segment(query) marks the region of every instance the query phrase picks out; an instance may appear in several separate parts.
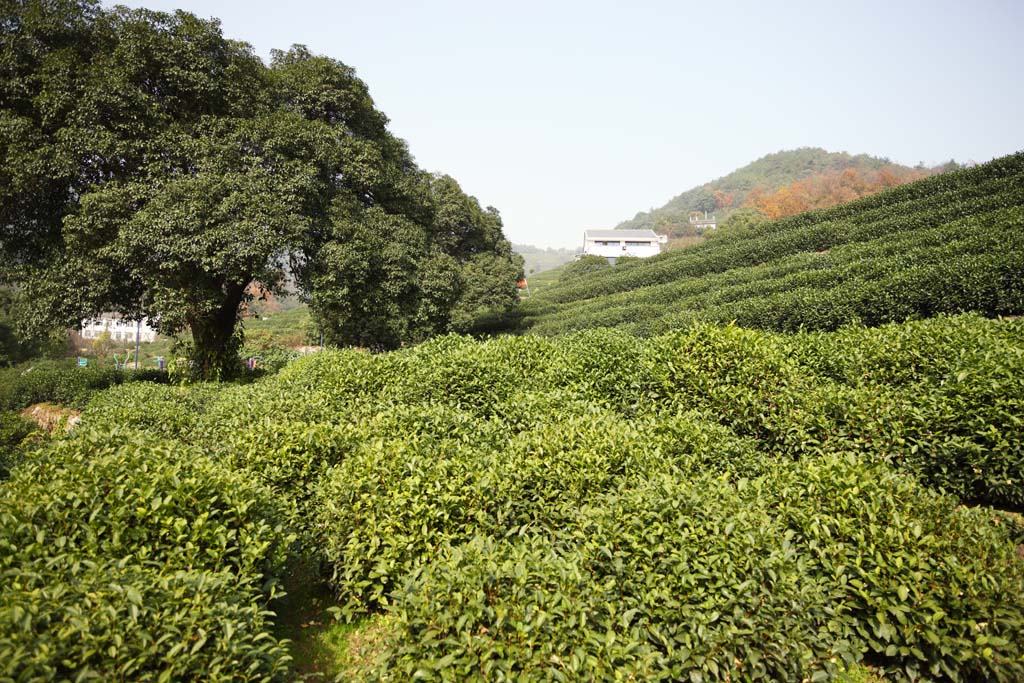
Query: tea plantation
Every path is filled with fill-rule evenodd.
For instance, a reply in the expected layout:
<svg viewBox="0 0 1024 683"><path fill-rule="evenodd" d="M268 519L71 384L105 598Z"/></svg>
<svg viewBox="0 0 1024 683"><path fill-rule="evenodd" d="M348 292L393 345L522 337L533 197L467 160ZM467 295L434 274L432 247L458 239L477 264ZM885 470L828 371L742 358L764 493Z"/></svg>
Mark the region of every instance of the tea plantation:
<svg viewBox="0 0 1024 683"><path fill-rule="evenodd" d="M507 337L485 342L450 336L386 355L334 350L304 358L253 384L222 387L127 383L96 394L73 432L27 446L0 493L0 681L101 680L292 681L294 662L275 628L282 582L296 563L314 561L332 585L340 618L354 621L385 612L386 636L376 661L346 675L365 680L532 681L802 681L832 680L853 665L868 666L891 680L1024 681L1024 527L1015 511L1024 508L1024 322L967 315L867 328L784 334L700 323L645 340L617 329L587 331L558 338Z"/></svg>
<svg viewBox="0 0 1024 683"><path fill-rule="evenodd" d="M991 316L1024 312L1024 152L968 169L936 176L829 209L810 212L743 230L723 231L705 244L621 265L553 286L523 304L521 326L535 333L549 335L604 326L617 326L646 337L666 332L697 319L772 330L835 329L849 323L877 324L928 317L941 313L979 312Z"/></svg>

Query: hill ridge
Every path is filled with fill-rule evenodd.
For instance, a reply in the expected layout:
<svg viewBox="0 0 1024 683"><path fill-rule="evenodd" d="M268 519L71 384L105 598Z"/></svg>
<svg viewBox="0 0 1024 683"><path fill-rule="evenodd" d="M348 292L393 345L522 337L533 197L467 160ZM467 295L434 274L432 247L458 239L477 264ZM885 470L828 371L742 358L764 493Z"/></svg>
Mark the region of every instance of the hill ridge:
<svg viewBox="0 0 1024 683"><path fill-rule="evenodd" d="M819 176L837 176L844 171L851 169L862 175L872 175L885 171L898 180L914 179L957 167L954 161L929 169L921 165L915 168L895 163L888 158L844 152L831 152L819 147L802 147L767 154L725 175L680 193L660 207L636 214L633 218L620 222L615 229L652 229L661 234L680 236L691 234L688 218L690 211L706 211L717 214L720 222L737 209L742 207L759 195L770 194L795 183Z"/></svg>

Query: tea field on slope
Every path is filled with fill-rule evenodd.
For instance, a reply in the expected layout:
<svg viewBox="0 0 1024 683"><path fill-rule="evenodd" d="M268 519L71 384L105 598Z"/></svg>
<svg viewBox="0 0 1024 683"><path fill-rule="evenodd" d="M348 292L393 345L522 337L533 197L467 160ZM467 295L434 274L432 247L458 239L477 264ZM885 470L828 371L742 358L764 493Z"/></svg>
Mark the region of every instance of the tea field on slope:
<svg viewBox="0 0 1024 683"><path fill-rule="evenodd" d="M1024 152L967 169L940 175L829 209L814 211L741 230L723 231L704 244L621 265L549 287L522 305L520 327L538 334L555 335L575 330L614 326L645 336L658 335L698 319L770 330L835 329L850 322L871 325L973 311L992 316L1024 313Z"/></svg>
<svg viewBox="0 0 1024 683"><path fill-rule="evenodd" d="M381 614L378 654L345 675L366 680L515 680L794 681L834 679L851 666L867 666L891 680L1014 681L1024 679L1024 528L1015 512L1024 507L1024 322L966 316L788 335L700 323L647 340L616 330L589 331L553 339L527 335L486 341L449 336L388 355L333 350L305 358L251 385L182 387L133 381L94 395L74 432L22 448L0 500L0 680L292 680L294 650L278 636L281 587L298 565L320 567L342 621Z"/></svg>

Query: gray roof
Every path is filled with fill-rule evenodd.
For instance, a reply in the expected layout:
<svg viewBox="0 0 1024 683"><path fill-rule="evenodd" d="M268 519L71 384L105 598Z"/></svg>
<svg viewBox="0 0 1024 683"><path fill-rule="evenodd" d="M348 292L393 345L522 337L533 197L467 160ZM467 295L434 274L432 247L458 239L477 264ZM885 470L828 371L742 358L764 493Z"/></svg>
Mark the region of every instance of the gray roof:
<svg viewBox="0 0 1024 683"><path fill-rule="evenodd" d="M652 230L649 229L645 230L585 230L585 239L592 239L603 240L614 239L627 240L638 239L643 240L658 239L658 235Z"/></svg>

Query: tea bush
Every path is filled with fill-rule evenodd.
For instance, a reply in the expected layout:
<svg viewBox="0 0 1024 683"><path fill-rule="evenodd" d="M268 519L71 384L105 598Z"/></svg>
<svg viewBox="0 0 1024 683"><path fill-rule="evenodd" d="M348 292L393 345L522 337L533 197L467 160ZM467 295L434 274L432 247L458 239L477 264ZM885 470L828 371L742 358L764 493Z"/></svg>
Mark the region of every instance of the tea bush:
<svg viewBox="0 0 1024 683"><path fill-rule="evenodd" d="M637 486L609 492L576 509L572 522L523 537L482 535L442 548L439 558L412 571L394 598L399 630L377 675L382 680L413 677L428 680L758 680L791 681L831 679L842 666L865 659L897 680L933 679L1013 681L1024 675L1022 609L1014 598L1024 587L1024 570L1006 534L989 523L984 512L956 508L956 500L927 492L909 479L879 465L865 465L852 458L834 456L799 464L780 464L763 478L734 480L713 476L656 476Z"/></svg>
<svg viewBox="0 0 1024 683"><path fill-rule="evenodd" d="M82 414L82 419L95 428L114 429L129 427L138 430L167 437L180 438L188 436L194 427L195 419L219 390L215 385L176 386L143 382L134 382L117 386L107 391L96 394L89 402Z"/></svg>
<svg viewBox="0 0 1024 683"><path fill-rule="evenodd" d="M16 454L19 447L29 435L36 431L36 424L14 412L0 412L0 481L8 477L10 468L15 464L17 458Z"/></svg>
<svg viewBox="0 0 1024 683"><path fill-rule="evenodd" d="M152 382L166 382L166 374L155 370L123 371L108 367L94 367L80 368L67 361L39 361L23 366L0 370L0 410L20 410L35 403L48 402L81 409L95 392L125 382L139 381Z"/></svg>
<svg viewBox="0 0 1024 683"><path fill-rule="evenodd" d="M289 669L288 652L271 635L267 602L278 593L276 578L283 569L292 538L278 520L286 518L284 507L267 491L181 444L144 438L126 432L88 433L57 441L18 468L0 490L0 624L0 679L26 681L69 680L283 680Z"/></svg>
<svg viewBox="0 0 1024 683"><path fill-rule="evenodd" d="M685 463L688 469L743 469L751 458L751 444L687 415L656 423L617 424L615 415L598 409L586 415L555 417L514 435L507 435L504 444L490 443L486 435L479 441L453 437L432 440L381 436L357 448L325 477L313 506L324 541L324 551L349 614L384 606L394 583L445 545L462 542L478 534L506 535L556 529L571 519L574 510L596 496Z"/></svg>
<svg viewBox="0 0 1024 683"><path fill-rule="evenodd" d="M1021 609L1013 604L1024 589L1024 568L1008 530L995 526L990 511L958 507L955 499L927 492L907 478L881 466L857 466L853 459L808 461L772 482L779 491L775 509L801 544L811 573L832 578L831 600L850 611L842 634L862 649L872 663L912 680L931 677L955 680L1013 681L1024 675L1024 626Z"/></svg>
<svg viewBox="0 0 1024 683"><path fill-rule="evenodd" d="M1024 325L1019 321L989 322L973 316L947 317L874 329L853 328L834 334L810 334L794 337L792 347L803 374L814 379L815 386L807 392L807 410L815 411L807 421L817 424L798 434L814 433L833 450L845 449L887 459L963 499L1010 507L1024 506L1024 425L1018 417L1024 413Z"/></svg>

